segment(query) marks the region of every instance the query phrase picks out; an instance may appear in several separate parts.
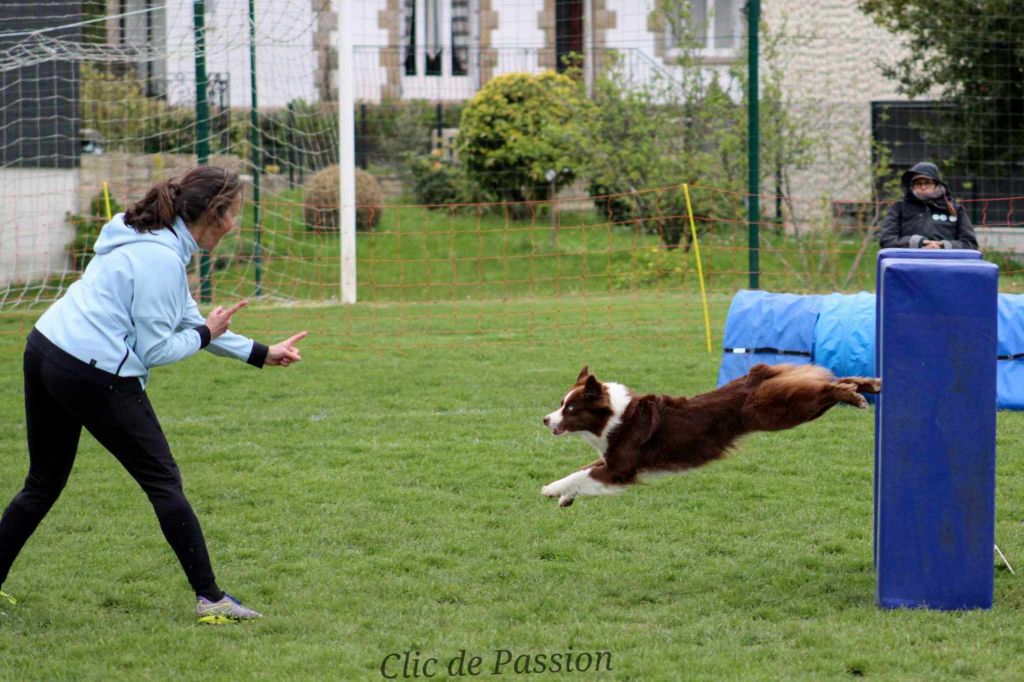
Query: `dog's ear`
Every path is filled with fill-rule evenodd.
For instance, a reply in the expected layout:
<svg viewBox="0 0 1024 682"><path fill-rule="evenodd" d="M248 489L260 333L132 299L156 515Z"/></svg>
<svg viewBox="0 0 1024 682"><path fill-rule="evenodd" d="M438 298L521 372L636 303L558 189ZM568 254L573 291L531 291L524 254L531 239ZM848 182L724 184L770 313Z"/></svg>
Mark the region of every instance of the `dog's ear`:
<svg viewBox="0 0 1024 682"><path fill-rule="evenodd" d="M586 377L590 376L589 367L586 365L584 365L579 374L576 381L577 383L581 383Z"/></svg>
<svg viewBox="0 0 1024 682"><path fill-rule="evenodd" d="M652 400L643 400L639 402L640 413L638 423L638 427L641 433L645 434L640 441L640 445L646 444L654 435L660 426L662 405L662 401L659 397Z"/></svg>
<svg viewBox="0 0 1024 682"><path fill-rule="evenodd" d="M584 387L584 395L596 397L600 397L601 393L601 385L594 375L588 375Z"/></svg>

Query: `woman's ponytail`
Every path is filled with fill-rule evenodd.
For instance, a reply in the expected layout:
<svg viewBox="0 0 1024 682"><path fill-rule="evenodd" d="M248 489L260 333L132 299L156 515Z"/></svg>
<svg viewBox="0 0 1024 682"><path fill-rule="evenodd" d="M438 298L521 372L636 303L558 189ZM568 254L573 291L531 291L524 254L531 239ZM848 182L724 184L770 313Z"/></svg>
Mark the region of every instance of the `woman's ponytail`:
<svg viewBox="0 0 1024 682"><path fill-rule="evenodd" d="M192 224L209 210L222 217L234 199L242 190L238 175L232 171L210 166L199 166L186 173L180 180L161 182L152 187L141 200L125 211L124 222L138 232L149 232L170 227L179 216L188 224Z"/></svg>
<svg viewBox="0 0 1024 682"><path fill-rule="evenodd" d="M150 189L146 194L143 199L127 209L124 215L124 222L138 232L150 232L170 226L174 221L177 214L176 198L180 193L180 187L177 194L174 190L174 183L168 182L161 182Z"/></svg>

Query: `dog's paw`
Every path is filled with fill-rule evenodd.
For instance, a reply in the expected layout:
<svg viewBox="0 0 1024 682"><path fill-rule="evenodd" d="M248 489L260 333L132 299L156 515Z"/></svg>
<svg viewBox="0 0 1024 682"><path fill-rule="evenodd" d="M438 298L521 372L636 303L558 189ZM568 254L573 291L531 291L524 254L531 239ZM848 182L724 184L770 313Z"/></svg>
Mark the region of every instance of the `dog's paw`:
<svg viewBox="0 0 1024 682"><path fill-rule="evenodd" d="M860 394L855 394L855 401L856 399L855 406L859 409L868 409L868 403L866 399Z"/></svg>
<svg viewBox="0 0 1024 682"><path fill-rule="evenodd" d="M561 481L556 481L542 488L541 492L542 496L550 498L558 498L558 503L560 507L567 507L572 505L576 495L566 490L567 486Z"/></svg>

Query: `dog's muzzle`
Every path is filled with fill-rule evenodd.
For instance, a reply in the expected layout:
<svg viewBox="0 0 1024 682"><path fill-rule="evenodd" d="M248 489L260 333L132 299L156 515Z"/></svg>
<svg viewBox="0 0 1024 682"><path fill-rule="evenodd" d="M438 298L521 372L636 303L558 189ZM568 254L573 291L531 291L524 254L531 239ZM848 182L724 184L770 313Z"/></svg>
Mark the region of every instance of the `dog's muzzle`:
<svg viewBox="0 0 1024 682"><path fill-rule="evenodd" d="M557 424L553 421L552 415L548 415L543 418L544 425L550 429L554 435L562 435L566 430L560 419Z"/></svg>

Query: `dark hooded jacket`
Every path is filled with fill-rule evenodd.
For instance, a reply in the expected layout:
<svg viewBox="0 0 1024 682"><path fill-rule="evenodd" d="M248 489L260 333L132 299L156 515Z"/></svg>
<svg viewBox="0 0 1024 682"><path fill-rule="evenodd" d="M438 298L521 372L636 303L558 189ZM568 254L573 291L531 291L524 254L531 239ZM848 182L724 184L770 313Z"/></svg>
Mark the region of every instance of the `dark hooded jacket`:
<svg viewBox="0 0 1024 682"><path fill-rule="evenodd" d="M904 198L891 207L881 226L879 235L881 248L921 248L924 240L941 241L944 249L978 249L978 244L971 222L962 205L953 201L936 165L925 162L916 164L901 176L901 186L904 191ZM935 200L923 201L914 195L911 186L911 179L921 175L933 178L943 188L943 195Z"/></svg>

